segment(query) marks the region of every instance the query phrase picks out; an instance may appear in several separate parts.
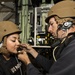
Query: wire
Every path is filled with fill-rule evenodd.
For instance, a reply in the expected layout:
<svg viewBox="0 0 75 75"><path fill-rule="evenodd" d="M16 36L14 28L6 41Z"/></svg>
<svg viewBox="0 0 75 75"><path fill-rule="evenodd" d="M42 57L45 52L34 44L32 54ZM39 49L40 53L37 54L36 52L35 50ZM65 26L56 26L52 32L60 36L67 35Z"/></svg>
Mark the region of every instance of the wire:
<svg viewBox="0 0 75 75"><path fill-rule="evenodd" d="M56 50L58 46L56 46L53 50L53 56L55 63L57 61L54 53L55 53L55 49Z"/></svg>
<svg viewBox="0 0 75 75"><path fill-rule="evenodd" d="M57 60L55 56L55 51L58 47L57 45L53 50L53 58L56 63ZM64 38L61 43L62 44L65 40L67 38Z"/></svg>
<svg viewBox="0 0 75 75"><path fill-rule="evenodd" d="M19 63L18 58L15 56L17 63ZM22 75L22 71L20 66L20 74Z"/></svg>

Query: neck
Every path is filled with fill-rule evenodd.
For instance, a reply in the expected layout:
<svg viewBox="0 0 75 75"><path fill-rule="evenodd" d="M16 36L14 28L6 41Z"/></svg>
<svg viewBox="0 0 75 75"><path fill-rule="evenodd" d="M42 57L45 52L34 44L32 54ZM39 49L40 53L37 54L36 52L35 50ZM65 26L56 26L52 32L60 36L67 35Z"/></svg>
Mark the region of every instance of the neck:
<svg viewBox="0 0 75 75"><path fill-rule="evenodd" d="M7 60L9 60L10 59L10 55L6 54L3 54L3 57Z"/></svg>

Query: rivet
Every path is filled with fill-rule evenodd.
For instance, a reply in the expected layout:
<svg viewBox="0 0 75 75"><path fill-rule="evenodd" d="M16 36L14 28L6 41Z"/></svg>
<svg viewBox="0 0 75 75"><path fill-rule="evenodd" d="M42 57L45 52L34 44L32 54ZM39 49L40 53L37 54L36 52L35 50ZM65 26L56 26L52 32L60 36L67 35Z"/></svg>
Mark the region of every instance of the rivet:
<svg viewBox="0 0 75 75"><path fill-rule="evenodd" d="M3 30L6 31L6 29Z"/></svg>

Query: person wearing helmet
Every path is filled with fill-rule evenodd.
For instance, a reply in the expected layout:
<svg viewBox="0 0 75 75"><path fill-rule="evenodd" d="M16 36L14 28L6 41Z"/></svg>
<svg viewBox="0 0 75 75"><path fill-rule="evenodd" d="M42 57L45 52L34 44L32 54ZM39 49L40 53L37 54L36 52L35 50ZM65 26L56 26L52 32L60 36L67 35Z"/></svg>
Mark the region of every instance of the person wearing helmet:
<svg viewBox="0 0 75 75"><path fill-rule="evenodd" d="M22 62L18 60L17 54L18 54L17 50L20 44L20 38L19 34L22 32L16 24L10 21L1 21L0 24L0 75L25 75L24 71L25 73L25 65L23 65L23 63ZM24 68L22 67L24 66Z"/></svg>
<svg viewBox="0 0 75 75"><path fill-rule="evenodd" d="M27 44L23 45L29 49L30 50L25 50L27 51L23 54L18 55L19 58L20 56L20 59L24 57L23 61L24 61L27 66L27 75L75 75L75 1L67 0L63 1L61 1L57 3L52 7L48 13L48 16L45 21L46 21L47 24L48 22L48 32L50 32L54 37L55 38L61 39L60 40L60 42L56 44L54 48L52 48L53 50L53 58L49 60L50 59L47 59L36 52L36 50L31 47L31 46ZM45 72L46 70L46 74L41 73L37 68L32 65L31 61L30 61L26 52L30 53L35 59L39 65L41 65L44 70Z"/></svg>

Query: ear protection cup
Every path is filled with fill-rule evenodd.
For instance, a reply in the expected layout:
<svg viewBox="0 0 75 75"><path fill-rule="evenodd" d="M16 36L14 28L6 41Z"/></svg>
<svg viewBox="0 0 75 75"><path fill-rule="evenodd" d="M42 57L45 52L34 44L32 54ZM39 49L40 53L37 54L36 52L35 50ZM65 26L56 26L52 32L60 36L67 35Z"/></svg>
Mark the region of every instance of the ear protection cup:
<svg viewBox="0 0 75 75"><path fill-rule="evenodd" d="M63 24L59 24L58 26L58 30L63 30L64 31L70 28L73 24L73 22L72 21L69 21L65 22Z"/></svg>

